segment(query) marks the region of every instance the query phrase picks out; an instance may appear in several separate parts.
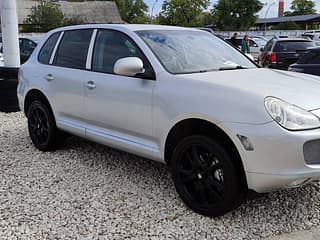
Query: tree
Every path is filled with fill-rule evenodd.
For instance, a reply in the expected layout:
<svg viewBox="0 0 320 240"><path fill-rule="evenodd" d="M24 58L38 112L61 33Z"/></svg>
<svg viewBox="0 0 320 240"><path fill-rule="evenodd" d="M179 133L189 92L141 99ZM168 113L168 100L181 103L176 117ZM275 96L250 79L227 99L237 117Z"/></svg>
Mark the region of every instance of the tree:
<svg viewBox="0 0 320 240"><path fill-rule="evenodd" d="M316 12L315 5L314 1L308 0L293 0L291 4L291 8L292 12L285 12L285 16L293 16L302 15L315 14Z"/></svg>
<svg viewBox="0 0 320 240"><path fill-rule="evenodd" d="M160 23L165 24L171 25L188 26L200 26L200 16L202 12L208 8L209 4L209 0L165 0L162 6L162 10L159 15Z"/></svg>
<svg viewBox="0 0 320 240"><path fill-rule="evenodd" d="M149 21L148 14L147 16L148 7L143 0L116 0L116 3L118 7L121 17L123 20L129 23L145 23Z"/></svg>
<svg viewBox="0 0 320 240"><path fill-rule="evenodd" d="M215 25L219 30L247 30L255 24L257 18L256 14L262 9L263 5L259 0L241 0L243 1L235 0L219 0L217 4L214 7L212 11L213 16Z"/></svg>
<svg viewBox="0 0 320 240"><path fill-rule="evenodd" d="M23 30L27 32L46 32L50 30L58 27L63 26L64 16L58 5L51 2L41 1L37 6L33 6L31 9L31 13L24 22L25 25Z"/></svg>

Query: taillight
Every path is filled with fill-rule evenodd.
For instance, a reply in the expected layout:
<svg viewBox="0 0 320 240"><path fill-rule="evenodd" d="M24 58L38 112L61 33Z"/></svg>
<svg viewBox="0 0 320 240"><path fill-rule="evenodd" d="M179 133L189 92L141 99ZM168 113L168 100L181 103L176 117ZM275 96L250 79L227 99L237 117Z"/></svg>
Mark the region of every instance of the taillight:
<svg viewBox="0 0 320 240"><path fill-rule="evenodd" d="M273 63L277 63L277 56L275 52L271 52L269 56L270 62Z"/></svg>

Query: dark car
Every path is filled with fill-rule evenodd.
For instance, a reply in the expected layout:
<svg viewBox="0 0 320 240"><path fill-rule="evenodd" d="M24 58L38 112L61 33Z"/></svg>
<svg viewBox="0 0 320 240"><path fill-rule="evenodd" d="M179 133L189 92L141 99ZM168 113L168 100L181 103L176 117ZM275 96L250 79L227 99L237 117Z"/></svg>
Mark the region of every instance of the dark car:
<svg viewBox="0 0 320 240"><path fill-rule="evenodd" d="M294 63L303 55L308 51L308 49L316 46L314 42L310 40L306 39L294 39L286 38L282 39L282 38L278 39L274 38L274 39L269 40L265 47L262 50L262 52L259 57L260 64L264 67L274 68L276 69L287 70L289 66Z"/></svg>
<svg viewBox="0 0 320 240"><path fill-rule="evenodd" d="M27 61L30 56L37 45L37 42L34 40L28 38L20 37L19 39L20 57L21 64ZM0 52L1 53L3 52L2 45L2 38L0 38L1 45Z"/></svg>
<svg viewBox="0 0 320 240"><path fill-rule="evenodd" d="M23 63L27 61L30 56L37 45L38 44L34 41L30 39L26 38L19 38L20 54L21 63Z"/></svg>
<svg viewBox="0 0 320 240"><path fill-rule="evenodd" d="M316 75L320 76L320 47L316 47L318 48L313 48L308 51L308 53L307 53L298 60L297 63L290 65L288 70L290 71L299 72Z"/></svg>

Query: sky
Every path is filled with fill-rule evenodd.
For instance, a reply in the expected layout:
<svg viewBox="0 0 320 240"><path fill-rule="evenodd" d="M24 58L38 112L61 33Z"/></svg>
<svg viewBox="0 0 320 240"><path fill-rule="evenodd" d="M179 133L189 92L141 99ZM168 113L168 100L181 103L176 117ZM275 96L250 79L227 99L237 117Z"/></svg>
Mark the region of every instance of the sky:
<svg viewBox="0 0 320 240"><path fill-rule="evenodd" d="M278 13L278 0L261 0L261 2L265 4L265 5L259 13L258 13L261 18L263 18L266 16L267 18L276 17L277 17ZM154 15L158 14L161 10L161 5L162 7L163 0L159 0L156 2L156 0L144 0L145 2L149 7L149 11L151 14L153 4L156 3L154 9ZM292 0L285 0L285 11L289 11L290 9L291 4ZM320 0L315 0L317 13L320 13ZM211 0L211 6L212 8L213 4L217 3L217 0ZM267 11L268 7L269 9L268 14ZM267 17L266 15L267 12Z"/></svg>

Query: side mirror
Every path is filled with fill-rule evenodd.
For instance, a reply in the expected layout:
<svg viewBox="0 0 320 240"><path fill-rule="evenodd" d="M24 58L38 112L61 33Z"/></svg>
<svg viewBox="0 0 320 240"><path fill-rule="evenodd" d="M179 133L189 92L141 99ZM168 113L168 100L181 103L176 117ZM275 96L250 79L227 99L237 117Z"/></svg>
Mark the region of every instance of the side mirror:
<svg viewBox="0 0 320 240"><path fill-rule="evenodd" d="M140 58L134 57L129 57L120 59L115 63L114 68L114 73L118 75L133 77L137 75L137 74L141 74L145 72L145 71L142 60Z"/></svg>
<svg viewBox="0 0 320 240"><path fill-rule="evenodd" d="M264 47L260 48L260 51L263 52L264 51Z"/></svg>

